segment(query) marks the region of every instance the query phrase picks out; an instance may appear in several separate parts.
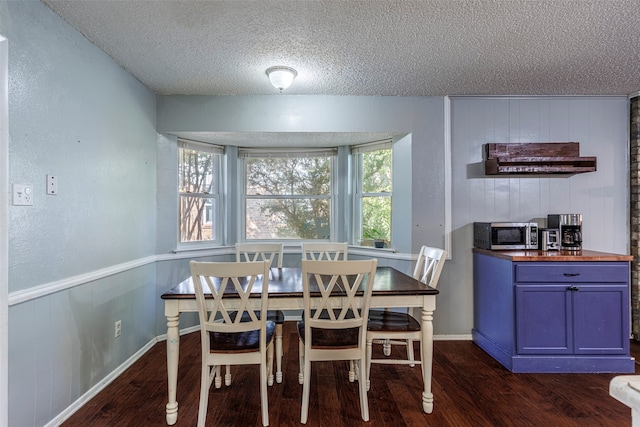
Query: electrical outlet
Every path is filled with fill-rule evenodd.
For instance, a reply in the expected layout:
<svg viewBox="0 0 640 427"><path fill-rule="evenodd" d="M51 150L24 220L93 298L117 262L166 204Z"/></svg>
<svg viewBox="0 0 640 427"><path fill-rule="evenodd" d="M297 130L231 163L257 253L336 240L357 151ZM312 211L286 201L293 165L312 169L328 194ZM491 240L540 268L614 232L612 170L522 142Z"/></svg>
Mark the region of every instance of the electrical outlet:
<svg viewBox="0 0 640 427"><path fill-rule="evenodd" d="M114 327L114 335L115 337L119 337L121 334L121 320L119 320L115 322Z"/></svg>
<svg viewBox="0 0 640 427"><path fill-rule="evenodd" d="M24 184L12 183L12 204L15 206L33 206L33 188L31 184Z"/></svg>

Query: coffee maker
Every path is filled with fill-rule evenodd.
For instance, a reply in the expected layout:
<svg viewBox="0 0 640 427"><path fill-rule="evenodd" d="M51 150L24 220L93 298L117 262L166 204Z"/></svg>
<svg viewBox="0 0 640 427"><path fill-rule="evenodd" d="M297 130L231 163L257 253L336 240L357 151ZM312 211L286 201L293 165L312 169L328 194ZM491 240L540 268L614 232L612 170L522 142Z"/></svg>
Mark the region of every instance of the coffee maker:
<svg viewBox="0 0 640 427"><path fill-rule="evenodd" d="M561 250L572 251L582 251L582 233L581 229L582 225L582 214L555 214L553 215L548 215L548 228L558 228L560 231L560 242Z"/></svg>

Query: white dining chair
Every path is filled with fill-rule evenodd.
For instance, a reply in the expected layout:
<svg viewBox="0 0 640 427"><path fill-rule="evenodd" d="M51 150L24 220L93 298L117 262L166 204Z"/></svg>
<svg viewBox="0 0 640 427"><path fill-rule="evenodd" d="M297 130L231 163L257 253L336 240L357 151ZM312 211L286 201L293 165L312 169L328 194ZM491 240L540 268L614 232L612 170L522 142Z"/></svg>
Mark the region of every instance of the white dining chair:
<svg viewBox="0 0 640 427"><path fill-rule="evenodd" d="M330 260L334 261L339 260L347 260L348 254L348 243L330 242L304 242L301 244L302 250L302 260Z"/></svg>
<svg viewBox="0 0 640 427"><path fill-rule="evenodd" d="M348 260L348 244L339 242L303 242L301 246L302 250L302 259L313 260L330 260L334 261L341 260ZM350 382L355 382L356 375L353 362L349 362L349 371L348 373Z"/></svg>
<svg viewBox="0 0 640 427"><path fill-rule="evenodd" d="M277 268L281 270L283 261L283 243L268 242L262 243L235 243L236 262L263 261L268 261L270 266L273 267L273 263L277 259ZM283 327L285 320L284 312L280 310L269 310L267 314L267 320L271 320L276 323L275 338L275 352L276 366L275 381L282 384L283 376L282 369L283 347L282 336L283 338ZM225 382L228 386L231 382L231 376L230 369L227 367L227 373L225 377ZM273 378L269 378L269 385L273 385Z"/></svg>
<svg viewBox="0 0 640 427"><path fill-rule="evenodd" d="M236 257L236 262L261 261L268 261L270 266L273 267L274 260L277 259L276 268L282 268L283 258L283 243L267 242L263 243L235 243Z"/></svg>
<svg viewBox="0 0 640 427"><path fill-rule="evenodd" d="M378 310L370 310L367 331L367 390L370 384L370 369L372 363L385 364L403 364L413 366L419 363L422 368L423 353L419 361L415 361L413 341L421 341L421 323L408 312L397 312L386 309ZM446 259L446 251L442 249L422 246L418 258L413 274L413 277L430 287L436 288ZM390 358L392 345L403 345L406 349L406 359ZM381 343L384 347L384 354L388 358L380 359L372 359L372 343Z"/></svg>
<svg viewBox="0 0 640 427"><path fill-rule="evenodd" d="M205 427L210 386L220 371L218 366L255 364L260 365L260 388L262 423L264 427L269 425L267 390L267 383L273 360L273 342L275 322L267 320L269 265L267 261L242 263L230 262L201 262L191 261L190 266L196 297L201 333L201 384L197 426ZM254 286L259 280L262 275L260 310L254 310L249 301L250 294L254 291ZM237 292L238 298L223 298L225 291ZM239 307L230 308L228 303L236 303L240 300Z"/></svg>
<svg viewBox="0 0 640 427"><path fill-rule="evenodd" d="M369 415L366 382L366 332L368 315L377 263L377 259L348 261L322 261L302 260L303 299L304 303L303 318L297 324L299 336L300 369L299 380L303 385L301 415L301 423L305 424L308 419L309 401L311 382L311 362L316 361L347 360L354 363L359 379L359 395L362 420L368 421ZM338 299L329 298L334 291L338 291L342 296Z"/></svg>

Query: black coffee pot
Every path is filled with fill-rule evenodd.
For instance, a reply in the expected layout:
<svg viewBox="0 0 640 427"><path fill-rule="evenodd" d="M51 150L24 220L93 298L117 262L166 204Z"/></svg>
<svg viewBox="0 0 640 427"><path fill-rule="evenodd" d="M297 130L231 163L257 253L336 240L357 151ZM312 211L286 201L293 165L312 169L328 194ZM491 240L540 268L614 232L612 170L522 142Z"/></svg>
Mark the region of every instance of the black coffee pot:
<svg viewBox="0 0 640 427"><path fill-rule="evenodd" d="M561 214L559 219L560 219L561 250L578 251L582 250L582 234L581 230L582 224L582 218L581 214Z"/></svg>

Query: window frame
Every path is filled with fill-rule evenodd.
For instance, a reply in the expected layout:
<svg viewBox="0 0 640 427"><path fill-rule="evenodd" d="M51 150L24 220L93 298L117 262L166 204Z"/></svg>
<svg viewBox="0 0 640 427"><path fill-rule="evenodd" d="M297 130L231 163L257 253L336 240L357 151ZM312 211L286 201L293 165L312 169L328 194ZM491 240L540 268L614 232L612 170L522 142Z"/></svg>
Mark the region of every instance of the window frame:
<svg viewBox="0 0 640 427"><path fill-rule="evenodd" d="M177 186L177 249L194 249L221 246L223 241L223 213L225 210L223 205L224 201L223 192L223 165L224 147L218 145L197 141L178 138L177 145L177 177L178 181ZM205 199L209 199L214 205L211 207L212 227L216 231L215 238L209 240L189 241L182 241L181 231L182 225L182 214L181 203L182 197L199 197ZM212 167L213 169L212 174L215 185L211 187L211 193L189 193L181 191L181 178L180 174L181 166L181 149L186 149L211 154L213 157ZM205 210L208 203L205 201Z"/></svg>
<svg viewBox="0 0 640 427"><path fill-rule="evenodd" d="M362 208L363 198L368 197L389 197L391 200L391 205L393 208L393 142L390 138L389 140L376 141L352 146L351 151L353 167L353 209L352 240L352 244L362 247L362 242L365 238L362 234ZM363 154L374 151L387 150L391 150L392 159L391 163L392 189L388 192L363 192ZM389 245L393 240L393 221L390 217L389 230Z"/></svg>
<svg viewBox="0 0 640 427"><path fill-rule="evenodd" d="M283 241L294 244L309 240L318 241L332 241L335 237L335 233L337 176L336 171L338 151L337 147L330 147L313 149L309 148L297 148L293 147L275 148L238 148L238 159L239 165L238 174L239 212L240 220L238 226L240 242L260 242ZM247 239L247 224L246 219L247 199L257 200L264 199L324 199L330 202L329 239L280 238L266 239ZM330 157L330 195L279 195L257 196L246 194L247 182L247 160L256 158L317 157Z"/></svg>

